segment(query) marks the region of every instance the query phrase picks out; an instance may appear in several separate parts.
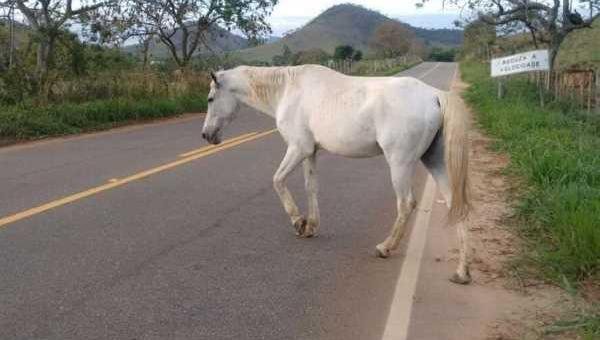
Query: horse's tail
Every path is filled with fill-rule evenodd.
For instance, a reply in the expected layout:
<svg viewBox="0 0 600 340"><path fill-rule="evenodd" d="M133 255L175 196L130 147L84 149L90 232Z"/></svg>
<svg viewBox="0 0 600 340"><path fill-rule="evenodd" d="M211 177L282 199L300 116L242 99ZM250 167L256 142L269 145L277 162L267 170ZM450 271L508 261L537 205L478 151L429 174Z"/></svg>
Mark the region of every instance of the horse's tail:
<svg viewBox="0 0 600 340"><path fill-rule="evenodd" d="M440 101L443 118L444 154L446 169L448 176L451 194L451 204L448 216L450 223L454 223L464 220L468 215L471 208L469 200L468 159L469 158L468 141L468 126L469 124L466 110L460 97L456 94L448 92L439 97Z"/></svg>

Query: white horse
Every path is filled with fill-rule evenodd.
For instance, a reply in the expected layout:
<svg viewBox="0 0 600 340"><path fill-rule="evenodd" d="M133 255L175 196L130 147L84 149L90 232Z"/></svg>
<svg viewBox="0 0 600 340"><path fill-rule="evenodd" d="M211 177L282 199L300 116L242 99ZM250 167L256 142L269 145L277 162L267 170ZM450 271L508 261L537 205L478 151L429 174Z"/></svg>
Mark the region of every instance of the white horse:
<svg viewBox="0 0 600 340"><path fill-rule="evenodd" d="M222 128L233 120L242 103L276 119L277 127L288 147L285 156L273 178L275 189L299 237L314 236L319 226L319 210L317 201L316 150L323 149L335 154L357 158L384 155L390 167L393 186L397 197L397 217L390 234L384 241L376 246L377 255L385 259L399 244L407 221L416 204L412 192L411 184L418 162L422 161L436 181L449 207L449 222L457 225L460 253L458 268L450 281L463 284L469 283L466 229L464 221L469 212L467 176L467 123L463 110L459 110L459 101L455 96L432 87L414 78L386 78L349 77L322 66L306 65L307 66L270 68L244 66L212 75L208 112L202 132L202 137L212 144L220 144ZM308 219L302 215L285 184L286 178L301 162L303 163L308 202Z"/></svg>

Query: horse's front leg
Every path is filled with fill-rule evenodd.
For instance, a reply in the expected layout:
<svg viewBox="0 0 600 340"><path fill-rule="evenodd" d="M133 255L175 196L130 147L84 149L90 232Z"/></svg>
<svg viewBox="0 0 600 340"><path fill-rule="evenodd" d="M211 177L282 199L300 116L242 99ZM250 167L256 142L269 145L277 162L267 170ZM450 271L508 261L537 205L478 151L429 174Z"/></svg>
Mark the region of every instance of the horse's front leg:
<svg viewBox="0 0 600 340"><path fill-rule="evenodd" d="M314 153L303 161L305 184L308 200L308 220L307 225L302 236L307 237L313 237L318 231L320 217L317 197L318 193L318 184L316 170L316 153Z"/></svg>
<svg viewBox="0 0 600 340"><path fill-rule="evenodd" d="M301 215L297 206L289 190L285 184L285 181L288 176L307 156L294 146L288 146L285 156L273 178L274 187L282 203L285 210L289 216L298 236L303 236L307 225L307 220Z"/></svg>

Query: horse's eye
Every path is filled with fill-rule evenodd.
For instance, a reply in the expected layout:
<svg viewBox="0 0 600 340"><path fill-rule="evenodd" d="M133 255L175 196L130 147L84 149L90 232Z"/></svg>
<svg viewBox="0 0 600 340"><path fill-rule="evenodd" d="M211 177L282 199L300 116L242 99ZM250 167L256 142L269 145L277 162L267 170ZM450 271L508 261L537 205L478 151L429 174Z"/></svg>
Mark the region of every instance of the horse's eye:
<svg viewBox="0 0 600 340"><path fill-rule="evenodd" d="M210 103L214 101L214 98L208 98L208 102Z"/></svg>

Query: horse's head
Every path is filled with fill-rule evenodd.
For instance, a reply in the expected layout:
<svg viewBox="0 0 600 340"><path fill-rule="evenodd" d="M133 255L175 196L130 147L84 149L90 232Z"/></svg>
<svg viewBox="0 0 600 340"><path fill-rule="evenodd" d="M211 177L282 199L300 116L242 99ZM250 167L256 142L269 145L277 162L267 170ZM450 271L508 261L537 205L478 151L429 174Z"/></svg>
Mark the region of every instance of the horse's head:
<svg viewBox="0 0 600 340"><path fill-rule="evenodd" d="M224 80L222 74L211 73L212 80L208 97L208 111L202 132L202 137L212 144L219 144L221 141L221 133L223 128L234 119L239 107L238 99L234 95L226 80Z"/></svg>

